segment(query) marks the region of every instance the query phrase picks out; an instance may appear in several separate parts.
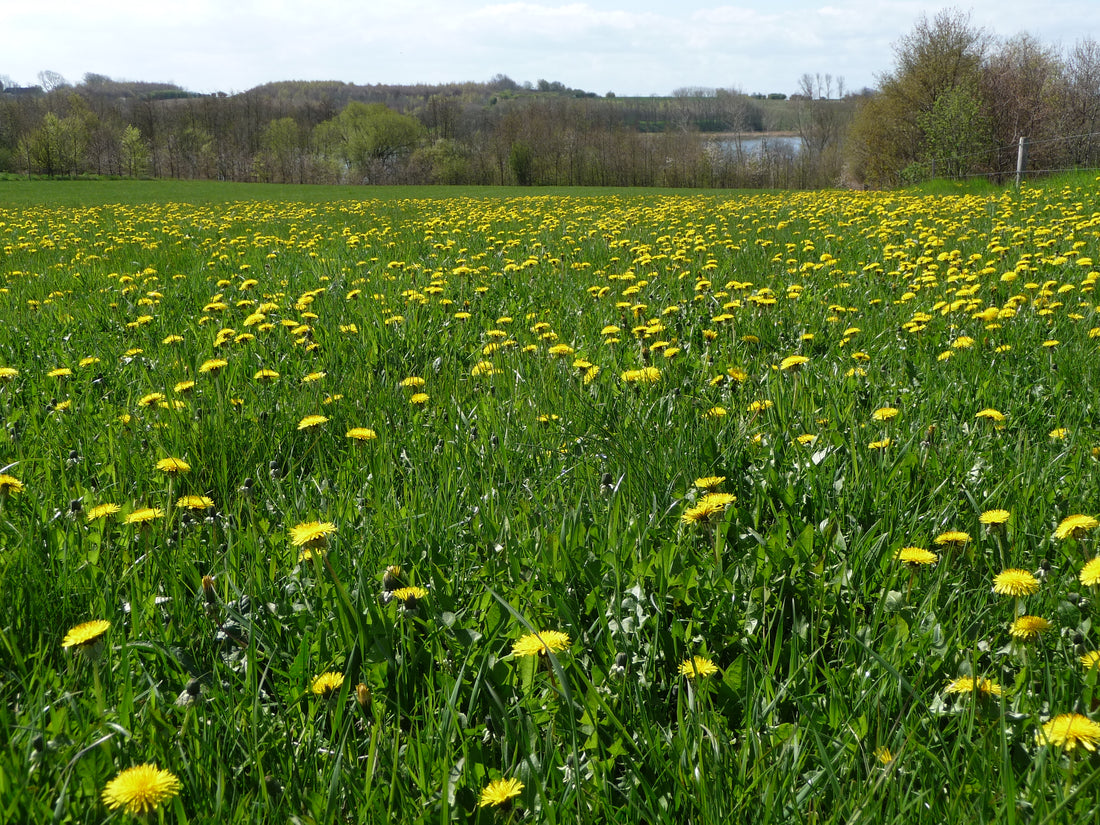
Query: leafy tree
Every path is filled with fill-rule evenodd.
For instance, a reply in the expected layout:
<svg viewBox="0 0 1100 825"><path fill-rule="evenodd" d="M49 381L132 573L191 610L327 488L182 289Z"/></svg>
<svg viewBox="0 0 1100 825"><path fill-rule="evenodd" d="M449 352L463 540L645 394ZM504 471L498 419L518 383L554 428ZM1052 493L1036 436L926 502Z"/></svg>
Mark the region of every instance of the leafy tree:
<svg viewBox="0 0 1100 825"><path fill-rule="evenodd" d="M509 166L518 184L522 186L532 185L533 179L534 155L531 145L524 141L517 141L512 144L509 156Z"/></svg>
<svg viewBox="0 0 1100 825"><path fill-rule="evenodd" d="M149 151L139 129L132 124L128 124L123 133L121 141L121 150L124 173L130 177L137 177L143 175L146 171L149 159Z"/></svg>
<svg viewBox="0 0 1100 825"><path fill-rule="evenodd" d="M386 164L414 150L423 133L423 127L416 118L398 113L379 103L367 104L352 101L335 117L317 126L317 143L324 151L339 158L348 169L354 170L364 179L371 177L372 171L385 171Z"/></svg>
<svg viewBox="0 0 1100 825"><path fill-rule="evenodd" d="M895 44L896 69L880 77L880 92L863 103L856 113L851 132L852 160L857 176L875 185L891 185L899 182L901 170L913 163L924 160L927 144L920 120L931 114L940 95L957 88L977 89L985 55L990 43L990 35L970 24L969 16L955 9L941 11L931 22L925 15L920 18L912 31Z"/></svg>
<svg viewBox="0 0 1100 825"><path fill-rule="evenodd" d="M925 155L931 169L935 169L935 175L956 178L963 177L985 159L983 150L989 147L990 124L982 109L981 102L972 91L963 86L957 86L943 91L936 99L930 112L923 112L918 115L918 124L924 133Z"/></svg>

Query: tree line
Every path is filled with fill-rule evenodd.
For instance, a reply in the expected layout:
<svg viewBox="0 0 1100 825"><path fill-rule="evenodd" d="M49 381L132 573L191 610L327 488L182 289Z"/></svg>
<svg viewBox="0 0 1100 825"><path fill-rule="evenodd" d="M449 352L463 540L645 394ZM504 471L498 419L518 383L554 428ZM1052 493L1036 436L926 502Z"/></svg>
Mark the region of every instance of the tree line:
<svg viewBox="0 0 1100 825"><path fill-rule="evenodd" d="M971 25L969 15L950 8L929 19L923 16L895 45L895 67L878 77L878 88L851 92L831 74L802 75L795 95L747 95L736 89L685 87L664 98L600 96L552 81L520 84L501 74L484 83L385 85L292 81L267 84L239 94L195 95L171 84L121 82L91 73L75 86L54 73L42 72L39 86L19 87L0 75L0 173L55 176L106 175L300 183L643 186L805 188L827 186L887 187L936 177L983 175L1002 181L1015 172L1018 139L1028 138L1030 169L1096 168L1100 162L1100 44L1087 36L1064 51L1024 33L1004 40ZM748 142L744 136L780 131L795 139Z"/></svg>
<svg viewBox="0 0 1100 825"><path fill-rule="evenodd" d="M501 74L486 83L399 86L293 81L267 84L239 94L196 95L168 84L122 82L91 73L76 85L48 72L44 84L20 88L0 76L0 172L65 177L88 175L309 183L405 183L646 186L803 186L813 184L815 172L786 145L775 143L770 150L746 152L738 136L768 131L800 129L800 102L779 94L749 96L734 89L682 88L665 98L598 96L551 81L520 84ZM841 100L826 101L839 111L851 105Z"/></svg>

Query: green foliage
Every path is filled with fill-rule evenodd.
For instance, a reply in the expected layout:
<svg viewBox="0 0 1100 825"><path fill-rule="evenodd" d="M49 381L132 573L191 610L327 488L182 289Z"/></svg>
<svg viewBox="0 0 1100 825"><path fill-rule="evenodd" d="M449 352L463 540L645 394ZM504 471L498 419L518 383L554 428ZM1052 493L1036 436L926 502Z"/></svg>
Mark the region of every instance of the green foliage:
<svg viewBox="0 0 1100 825"><path fill-rule="evenodd" d="M936 173L955 178L963 177L986 160L983 150L988 147L991 133L989 120L983 111L979 99L972 91L962 86L956 86L938 94L930 111L918 114L917 121L923 133L925 145L923 154L929 166L936 166Z"/></svg>

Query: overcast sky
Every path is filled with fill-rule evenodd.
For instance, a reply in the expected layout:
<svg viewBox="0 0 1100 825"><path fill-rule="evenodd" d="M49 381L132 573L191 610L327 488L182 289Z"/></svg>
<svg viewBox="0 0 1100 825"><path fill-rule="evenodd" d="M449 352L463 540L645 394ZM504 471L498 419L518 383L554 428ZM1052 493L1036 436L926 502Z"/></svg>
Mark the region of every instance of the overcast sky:
<svg viewBox="0 0 1100 825"><path fill-rule="evenodd" d="M40 70L53 70L75 84L89 71L121 80L173 82L194 92L239 92L273 80L338 80L361 84L484 81L502 73L519 82L546 79L600 94L665 95L682 86L737 88L746 92L794 92L803 73L841 75L850 91L874 85L878 74L893 67L892 43L909 31L923 11L930 17L950 4L971 12L972 23L1005 38L1025 30L1045 43L1070 47L1084 35L1100 39L1100 4L1094 0L972 0L940 5L912 0L773 0L769 2L722 2L718 0L587 0L582 2L453 0L51 0L44 4L7 2L0 16L0 73L23 85L35 84Z"/></svg>

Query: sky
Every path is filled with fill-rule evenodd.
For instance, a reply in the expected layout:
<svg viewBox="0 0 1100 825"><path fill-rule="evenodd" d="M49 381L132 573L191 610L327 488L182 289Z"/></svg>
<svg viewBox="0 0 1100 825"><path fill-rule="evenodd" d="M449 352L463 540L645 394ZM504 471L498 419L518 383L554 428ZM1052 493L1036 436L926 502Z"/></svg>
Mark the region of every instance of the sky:
<svg viewBox="0 0 1100 825"><path fill-rule="evenodd" d="M1100 4L1093 0L972 0L940 5L916 0L776 0L769 2L724 2L713 0L589 0L585 2L452 0L53 0L42 6L31 2L8 3L0 15L0 74L20 85L36 84L41 70L55 71L74 84L90 72L120 80L170 82L195 92L241 92L263 83L282 80L336 80L360 84L484 82L501 73L520 83L544 79L602 95L667 95L683 87L736 89L748 93L795 92L803 74L840 77L849 91L876 86L878 76L894 67L893 43L910 31L922 12L932 18L943 7L970 11L971 23L1004 38L1026 31L1044 43L1068 48L1086 35L1100 40Z"/></svg>

